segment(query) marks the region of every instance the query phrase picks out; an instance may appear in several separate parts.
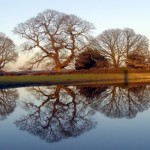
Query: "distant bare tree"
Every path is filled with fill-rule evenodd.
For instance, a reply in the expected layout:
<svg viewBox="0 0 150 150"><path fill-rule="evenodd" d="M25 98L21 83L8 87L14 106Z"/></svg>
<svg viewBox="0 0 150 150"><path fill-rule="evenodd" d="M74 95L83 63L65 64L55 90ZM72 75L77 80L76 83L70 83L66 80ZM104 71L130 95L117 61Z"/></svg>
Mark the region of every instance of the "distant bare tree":
<svg viewBox="0 0 150 150"><path fill-rule="evenodd" d="M5 35L4 33L0 33L0 69L4 68L7 64L11 62L15 62L17 58L18 55L16 51L15 50L15 45L11 39L6 36Z"/></svg>
<svg viewBox="0 0 150 150"><path fill-rule="evenodd" d="M101 54L105 56L108 60L109 59L112 64L112 67L117 68L118 68L122 65L125 65L125 62L128 57L129 53L133 51L136 52L143 54L143 53L147 53L148 49L148 40L145 36L138 34L135 33L133 29L127 28L122 30L120 29L112 29L106 30L95 39L92 43L100 50Z"/></svg>
<svg viewBox="0 0 150 150"><path fill-rule="evenodd" d="M24 44L24 50L28 51L35 50L36 47L39 50L35 56L37 56L33 60L31 64L31 67L37 65L37 66L42 62L54 61L55 66L54 70L59 72L61 69L66 67L75 57L75 52L83 49L90 36L90 32L93 28L92 24L74 15L69 15L52 10L46 10L35 17L31 19L24 23L19 24L14 30L14 33L19 35L27 40L27 43Z"/></svg>

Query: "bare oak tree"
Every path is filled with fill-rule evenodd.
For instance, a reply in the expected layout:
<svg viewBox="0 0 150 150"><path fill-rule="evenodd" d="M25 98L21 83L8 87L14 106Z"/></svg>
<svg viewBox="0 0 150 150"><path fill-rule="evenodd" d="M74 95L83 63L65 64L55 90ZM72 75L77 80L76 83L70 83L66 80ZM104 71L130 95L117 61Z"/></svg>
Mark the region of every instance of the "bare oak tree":
<svg viewBox="0 0 150 150"><path fill-rule="evenodd" d="M129 53L133 51L136 52L143 54L145 53L146 54L148 50L148 40L145 36L138 34L135 33L133 29L127 28L123 29L112 29L106 30L96 38L93 43L94 43L94 47L95 46L100 50L101 54L105 56L108 60L109 59L112 64L112 67L117 68L118 68L122 65L125 65L128 58Z"/></svg>
<svg viewBox="0 0 150 150"><path fill-rule="evenodd" d="M4 35L6 34L0 33L0 69L4 68L7 64L11 62L15 62L17 58L18 55L16 51L15 50L15 45L11 39L6 36Z"/></svg>
<svg viewBox="0 0 150 150"><path fill-rule="evenodd" d="M74 60L75 56L75 52L78 51L82 50L85 45L85 44L90 36L90 32L93 28L92 24L74 15L69 15L52 10L46 10L35 17L31 19L24 23L19 24L15 29L14 27L14 33L19 35L27 40L27 43L24 44L24 50L28 50L29 51L37 49L39 50L36 55L35 59L32 59L31 67L36 65L38 66L41 62L45 61L46 62L53 61L55 66L54 70L59 72L61 69L67 67L70 62Z"/></svg>

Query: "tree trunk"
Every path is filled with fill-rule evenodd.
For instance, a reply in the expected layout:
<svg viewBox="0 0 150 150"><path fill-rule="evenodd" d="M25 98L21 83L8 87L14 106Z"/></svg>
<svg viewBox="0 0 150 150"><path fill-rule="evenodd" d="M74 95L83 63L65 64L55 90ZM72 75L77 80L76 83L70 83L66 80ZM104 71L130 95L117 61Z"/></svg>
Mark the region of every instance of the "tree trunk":
<svg viewBox="0 0 150 150"><path fill-rule="evenodd" d="M56 72L59 72L57 73L61 72L61 67L59 66L55 66L53 70Z"/></svg>
<svg viewBox="0 0 150 150"><path fill-rule="evenodd" d="M53 70L56 72L60 72L61 70L61 64L60 64L58 56L56 55L54 58L55 66Z"/></svg>

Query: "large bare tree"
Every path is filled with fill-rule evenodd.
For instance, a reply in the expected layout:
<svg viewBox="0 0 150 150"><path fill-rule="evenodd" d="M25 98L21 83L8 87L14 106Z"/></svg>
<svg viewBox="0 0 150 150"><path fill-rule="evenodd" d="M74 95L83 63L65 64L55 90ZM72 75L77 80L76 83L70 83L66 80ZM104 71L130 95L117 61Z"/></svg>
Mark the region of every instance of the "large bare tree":
<svg viewBox="0 0 150 150"><path fill-rule="evenodd" d="M5 35L5 34L0 32L0 69L4 68L7 64L11 62L15 62L17 58L18 55L16 51L15 50L15 45L11 39L6 36Z"/></svg>
<svg viewBox="0 0 150 150"><path fill-rule="evenodd" d="M142 54L142 55L147 53L148 49L148 39L144 36L140 34L136 34L133 29L127 28L123 29L112 29L106 30L96 37L96 40L94 40L94 44L100 51L102 55L109 59L112 64L112 67L117 68L118 68L122 65L124 65L126 64L126 60L128 60L129 53L134 51L134 53Z"/></svg>
<svg viewBox="0 0 150 150"><path fill-rule="evenodd" d="M75 52L83 49L84 46L90 36L90 31L94 28L92 24L74 15L68 15L57 11L51 10L47 10L38 14L36 17L32 18L24 23L19 24L15 29L14 27L14 33L19 35L27 40L27 42L24 46L24 50L28 50L29 51L37 49L39 50L36 54L32 59L31 67L36 65L38 66L41 62L45 61L47 63L51 61L53 61L55 66L54 67L54 71L59 71L69 65L69 63L73 61L75 57Z"/></svg>

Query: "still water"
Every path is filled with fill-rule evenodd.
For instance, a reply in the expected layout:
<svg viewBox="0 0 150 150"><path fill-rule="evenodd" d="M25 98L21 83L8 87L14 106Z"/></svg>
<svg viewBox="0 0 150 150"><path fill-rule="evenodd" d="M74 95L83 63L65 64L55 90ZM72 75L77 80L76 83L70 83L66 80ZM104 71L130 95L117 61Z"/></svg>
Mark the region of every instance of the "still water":
<svg viewBox="0 0 150 150"><path fill-rule="evenodd" d="M150 150L150 144L150 86L145 84L132 84L127 86L121 85L97 86L99 85L81 86L64 86L66 85L41 86L18 88L10 88L0 89L0 150L75 150Z"/></svg>

